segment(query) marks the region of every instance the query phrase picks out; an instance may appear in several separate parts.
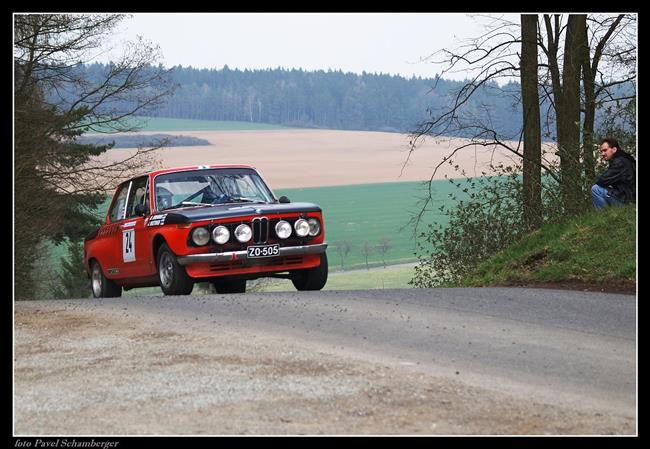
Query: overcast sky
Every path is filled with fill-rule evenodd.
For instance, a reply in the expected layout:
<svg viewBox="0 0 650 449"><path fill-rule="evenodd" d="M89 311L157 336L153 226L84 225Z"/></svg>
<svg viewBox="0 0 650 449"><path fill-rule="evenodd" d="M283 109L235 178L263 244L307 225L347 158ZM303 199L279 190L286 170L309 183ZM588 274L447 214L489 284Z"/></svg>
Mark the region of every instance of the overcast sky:
<svg viewBox="0 0 650 449"><path fill-rule="evenodd" d="M160 45L166 66L180 65L201 68L221 68L227 64L231 69L300 68L307 70L331 69L357 73L363 72L397 74L408 77L412 76L433 77L442 70L439 66L421 60L440 48L456 48L459 39L480 35L485 19L478 20L465 13L201 13L195 14L177 13L135 14L122 22L118 30L118 40L131 40L137 35ZM496 14L516 21L520 21L517 14ZM463 74L444 76L459 79L464 78Z"/></svg>

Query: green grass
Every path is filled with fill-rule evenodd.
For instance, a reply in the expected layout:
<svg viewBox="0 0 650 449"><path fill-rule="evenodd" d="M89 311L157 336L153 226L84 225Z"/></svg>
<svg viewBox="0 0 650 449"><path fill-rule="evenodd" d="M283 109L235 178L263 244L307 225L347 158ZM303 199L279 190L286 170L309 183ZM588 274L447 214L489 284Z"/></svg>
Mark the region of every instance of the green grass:
<svg viewBox="0 0 650 449"><path fill-rule="evenodd" d="M200 120L153 117L144 117L140 116L129 119L127 123L131 126L136 126L141 127L139 131L147 132L196 131L231 131L256 130L291 129L283 126L263 123L235 121Z"/></svg>
<svg viewBox="0 0 650 449"><path fill-rule="evenodd" d="M274 191L277 196L286 195L293 202L311 202L319 204L323 210L324 226L326 240L330 245L328 252L330 267L341 268L341 259L336 250L336 243L346 240L352 244L352 249L343 261L343 268L358 268L365 267L365 257L361 251L364 241L375 247L383 237L388 238L391 248L385 255L386 263L393 264L415 261L416 241L409 221L413 214L419 211L419 199L425 195L425 186L420 182L400 182L390 183L354 185L295 189L278 189ZM433 185L434 202L428 208L432 210L425 215L419 229L424 230L426 225L437 221L446 222L447 217L438 213L437 208L443 203L448 204L449 200L448 194L456 189L447 181L436 181ZM369 257L368 263L382 264L381 255L376 249Z"/></svg>
<svg viewBox="0 0 650 449"><path fill-rule="evenodd" d="M388 266L387 268L379 267L368 270L364 269L345 272L334 272L330 271L327 283L323 290L351 290L413 288L408 283L413 276L414 270L413 266ZM283 280L273 279L264 282L263 286L260 291L270 292L285 291L297 291L290 280Z"/></svg>
<svg viewBox="0 0 650 449"><path fill-rule="evenodd" d="M461 285L472 286L549 283L583 283L632 289L636 283L636 205L628 205L623 207L613 207L600 211L591 211L566 222L546 225L505 250L479 265L475 271L463 281Z"/></svg>

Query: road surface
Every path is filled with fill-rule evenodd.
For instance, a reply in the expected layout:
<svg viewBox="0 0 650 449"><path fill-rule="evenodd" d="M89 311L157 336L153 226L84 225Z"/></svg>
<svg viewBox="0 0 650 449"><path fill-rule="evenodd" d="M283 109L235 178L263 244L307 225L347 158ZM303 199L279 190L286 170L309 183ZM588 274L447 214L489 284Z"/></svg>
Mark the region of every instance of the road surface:
<svg viewBox="0 0 650 449"><path fill-rule="evenodd" d="M97 300L29 301L15 302L14 431L16 435L104 435L373 434L636 434L636 297L628 295L542 289L495 288L258 293L177 297L149 296Z"/></svg>

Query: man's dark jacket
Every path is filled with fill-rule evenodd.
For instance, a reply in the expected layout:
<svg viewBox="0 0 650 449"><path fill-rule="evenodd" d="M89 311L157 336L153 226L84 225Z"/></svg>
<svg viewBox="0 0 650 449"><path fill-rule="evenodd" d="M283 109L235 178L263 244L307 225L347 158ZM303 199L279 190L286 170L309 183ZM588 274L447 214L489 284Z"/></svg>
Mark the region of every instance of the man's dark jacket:
<svg viewBox="0 0 650 449"><path fill-rule="evenodd" d="M609 195L625 203L634 202L636 198L635 189L635 181L636 163L634 158L630 155L619 148L610 160L608 169L600 175L595 183L602 187L607 188Z"/></svg>

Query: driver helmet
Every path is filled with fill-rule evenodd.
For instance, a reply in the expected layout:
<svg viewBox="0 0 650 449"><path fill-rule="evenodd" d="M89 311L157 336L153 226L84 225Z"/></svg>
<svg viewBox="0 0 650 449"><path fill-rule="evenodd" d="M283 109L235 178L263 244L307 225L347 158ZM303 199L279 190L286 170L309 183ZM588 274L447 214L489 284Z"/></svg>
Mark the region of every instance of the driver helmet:
<svg viewBox="0 0 650 449"><path fill-rule="evenodd" d="M163 210L172 206L173 202L173 194L167 189L163 187L156 187L156 192L157 210Z"/></svg>

